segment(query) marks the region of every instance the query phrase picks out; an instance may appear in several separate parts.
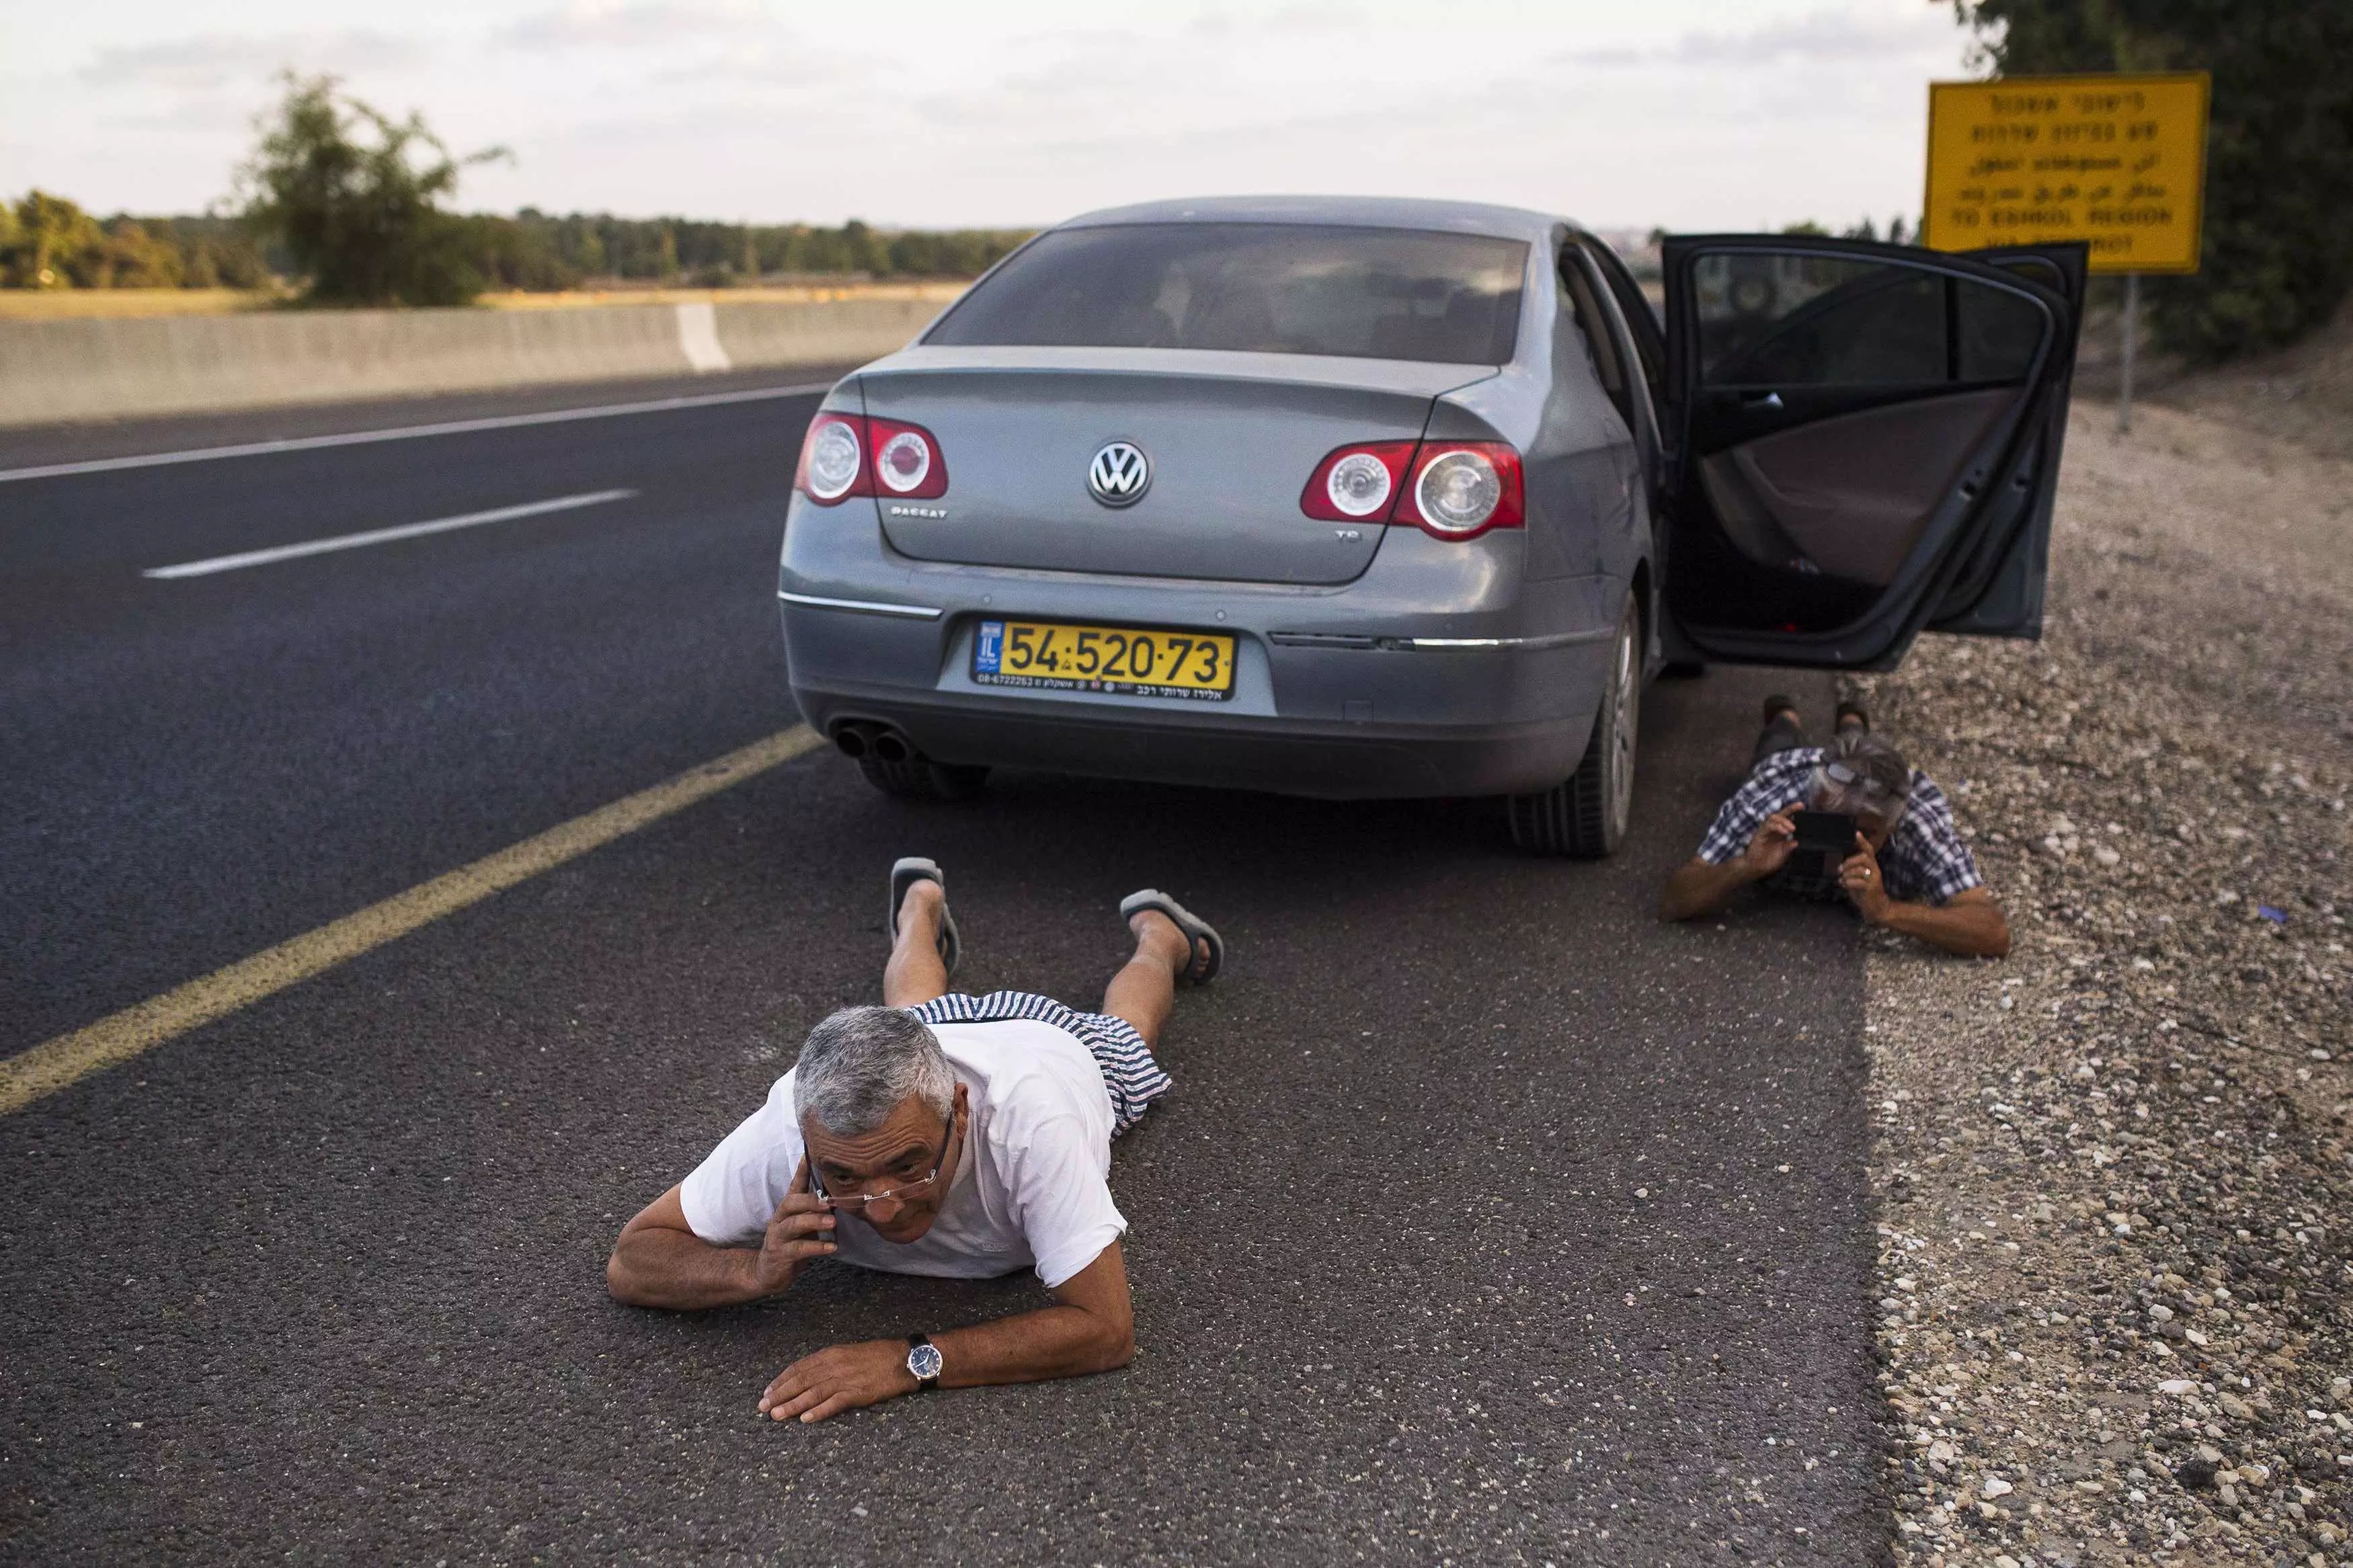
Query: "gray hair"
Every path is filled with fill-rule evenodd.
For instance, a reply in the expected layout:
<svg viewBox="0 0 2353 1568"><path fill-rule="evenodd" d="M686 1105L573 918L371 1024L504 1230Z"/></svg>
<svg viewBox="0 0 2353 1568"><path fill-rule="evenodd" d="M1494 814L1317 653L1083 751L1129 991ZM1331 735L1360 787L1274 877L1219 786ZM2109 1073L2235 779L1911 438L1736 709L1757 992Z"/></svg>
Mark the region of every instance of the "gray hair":
<svg viewBox="0 0 2353 1568"><path fill-rule="evenodd" d="M1903 817L1912 788L1912 772L1905 759L1892 745L1862 729L1852 727L1841 730L1823 747L1823 763L1841 763L1862 778L1862 784L1841 784L1818 768L1814 781L1816 804L1820 809L1875 817L1891 828Z"/></svg>
<svg viewBox="0 0 2353 1568"><path fill-rule="evenodd" d="M797 1060L796 1084L797 1113L836 1136L859 1137L881 1126L907 1098L917 1097L935 1114L945 1118L952 1108L956 1079L934 1036L926 1026L901 1008L868 1005L841 1009L823 1020L809 1034Z"/></svg>

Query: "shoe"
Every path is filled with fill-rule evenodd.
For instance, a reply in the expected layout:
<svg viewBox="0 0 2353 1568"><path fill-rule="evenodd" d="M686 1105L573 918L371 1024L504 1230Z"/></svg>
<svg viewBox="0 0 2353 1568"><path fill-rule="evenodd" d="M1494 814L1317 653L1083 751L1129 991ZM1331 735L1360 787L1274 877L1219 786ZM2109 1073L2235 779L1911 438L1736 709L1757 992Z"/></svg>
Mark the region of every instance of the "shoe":
<svg viewBox="0 0 2353 1568"><path fill-rule="evenodd" d="M889 910L886 927L894 947L899 935L898 916L908 889L917 882L929 880L940 886L944 894L944 873L935 861L921 858L904 858L894 863L891 873ZM960 958L960 938L952 914L943 903L937 949L947 974L953 978Z"/></svg>
<svg viewBox="0 0 2353 1568"><path fill-rule="evenodd" d="M1215 978L1221 969L1224 953L1222 941L1213 927L1193 915L1168 895L1154 888L1137 890L1122 900L1119 909L1123 921L1130 921L1136 912L1148 909L1160 912L1176 925L1188 940L1191 959L1181 977L1191 984L1203 984ZM1204 943L1208 950L1206 958L1199 950Z"/></svg>

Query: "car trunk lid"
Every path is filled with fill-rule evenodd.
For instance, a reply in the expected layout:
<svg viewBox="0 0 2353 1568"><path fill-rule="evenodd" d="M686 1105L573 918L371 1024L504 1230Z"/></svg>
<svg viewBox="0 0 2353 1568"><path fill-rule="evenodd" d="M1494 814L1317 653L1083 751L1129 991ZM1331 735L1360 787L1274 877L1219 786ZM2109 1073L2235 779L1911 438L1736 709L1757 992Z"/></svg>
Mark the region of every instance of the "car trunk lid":
<svg viewBox="0 0 2353 1568"><path fill-rule="evenodd" d="M936 437L950 477L946 495L923 502L875 501L891 546L915 559L1014 568L1304 584L1345 584L1364 573L1384 532L1377 521L1342 525L1304 516L1300 494L1319 460L1335 447L1357 442L1419 438L1438 395L1493 374L1488 367L1213 351L1041 348L914 348L860 373L868 414L922 426ZM1141 499L1116 508L1098 500L1089 488L1090 465L1114 441L1133 444L1150 464Z"/></svg>

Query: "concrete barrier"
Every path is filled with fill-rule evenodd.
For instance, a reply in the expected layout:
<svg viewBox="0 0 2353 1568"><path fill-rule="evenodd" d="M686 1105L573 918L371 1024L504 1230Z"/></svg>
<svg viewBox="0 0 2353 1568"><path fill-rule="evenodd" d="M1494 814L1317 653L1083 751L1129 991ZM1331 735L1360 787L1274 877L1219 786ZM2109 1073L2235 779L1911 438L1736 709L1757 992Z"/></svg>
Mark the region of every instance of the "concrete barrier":
<svg viewBox="0 0 2353 1568"><path fill-rule="evenodd" d="M164 415L753 368L849 363L878 356L907 342L944 307L936 299L883 297L823 300L596 306L556 310L286 310L221 316L0 322L0 426Z"/></svg>

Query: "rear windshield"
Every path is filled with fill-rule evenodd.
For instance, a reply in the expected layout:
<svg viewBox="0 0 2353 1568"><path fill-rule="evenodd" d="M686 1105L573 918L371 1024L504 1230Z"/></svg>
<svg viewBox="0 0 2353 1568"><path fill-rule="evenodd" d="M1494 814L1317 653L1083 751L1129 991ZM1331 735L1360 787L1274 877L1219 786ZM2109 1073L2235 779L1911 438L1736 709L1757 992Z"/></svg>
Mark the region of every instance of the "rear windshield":
<svg viewBox="0 0 2353 1568"><path fill-rule="evenodd" d="M1045 234L972 289L926 337L929 344L1184 348L1493 364L1511 360L1517 331L1526 243L1487 237L1361 227L1257 224L1152 224L1069 229Z"/></svg>

